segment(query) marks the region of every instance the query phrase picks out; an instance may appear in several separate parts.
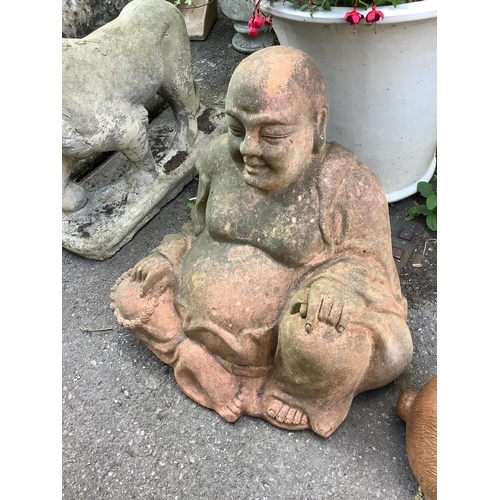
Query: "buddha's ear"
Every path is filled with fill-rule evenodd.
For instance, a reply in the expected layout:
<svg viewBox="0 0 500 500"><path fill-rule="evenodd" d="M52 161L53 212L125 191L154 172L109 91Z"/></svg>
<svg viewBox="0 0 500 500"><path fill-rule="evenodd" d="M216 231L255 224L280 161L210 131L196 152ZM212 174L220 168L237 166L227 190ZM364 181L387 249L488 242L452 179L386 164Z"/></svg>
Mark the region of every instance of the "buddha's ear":
<svg viewBox="0 0 500 500"><path fill-rule="evenodd" d="M314 119L315 121L315 129L313 147L313 153L317 154L323 150L326 144L326 129L327 127L329 110L328 105L324 105L315 115Z"/></svg>

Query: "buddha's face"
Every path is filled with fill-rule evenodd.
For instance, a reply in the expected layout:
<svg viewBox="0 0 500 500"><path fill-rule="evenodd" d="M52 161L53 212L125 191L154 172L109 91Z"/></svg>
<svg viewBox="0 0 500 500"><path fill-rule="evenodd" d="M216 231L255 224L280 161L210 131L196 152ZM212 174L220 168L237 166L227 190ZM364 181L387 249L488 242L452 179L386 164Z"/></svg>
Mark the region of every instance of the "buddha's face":
<svg viewBox="0 0 500 500"><path fill-rule="evenodd" d="M302 98L295 93L279 92L274 95L254 81L247 81L243 79L234 83L226 101L226 111L228 123L228 141L230 155L242 172L244 182L248 185L267 192L280 192L299 178L300 174L306 170L311 161L313 154L314 133L318 133L310 104L304 92Z"/></svg>

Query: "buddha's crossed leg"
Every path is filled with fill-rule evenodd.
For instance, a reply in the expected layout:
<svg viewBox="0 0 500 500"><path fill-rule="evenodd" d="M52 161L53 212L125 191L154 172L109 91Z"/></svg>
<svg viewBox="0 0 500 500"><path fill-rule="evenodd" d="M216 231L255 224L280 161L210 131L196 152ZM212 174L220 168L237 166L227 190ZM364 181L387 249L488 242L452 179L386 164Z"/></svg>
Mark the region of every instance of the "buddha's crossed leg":
<svg viewBox="0 0 500 500"><path fill-rule="evenodd" d="M411 358L411 340L404 319L388 314L369 311L355 322L351 322L341 334L334 327L318 321L308 333L305 327L305 319L298 314L286 314L281 323L273 373L267 384L262 398L263 418L276 425L288 429L310 429L325 438L332 434L346 418L354 397L361 392L383 386L396 378L403 370ZM379 323L382 331L388 332L385 339L369 327L375 322Z"/></svg>

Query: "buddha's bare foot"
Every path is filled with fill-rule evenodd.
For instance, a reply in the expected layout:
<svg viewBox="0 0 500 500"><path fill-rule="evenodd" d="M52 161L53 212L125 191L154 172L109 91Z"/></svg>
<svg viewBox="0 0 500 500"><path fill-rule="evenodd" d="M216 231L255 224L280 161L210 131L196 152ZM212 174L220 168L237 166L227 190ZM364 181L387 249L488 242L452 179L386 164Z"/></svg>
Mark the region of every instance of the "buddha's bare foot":
<svg viewBox="0 0 500 500"><path fill-rule="evenodd" d="M198 403L217 412L221 418L230 423L234 422L242 415L244 398L242 393L240 380L233 374L224 369L215 356L205 347L189 338L187 338L179 347L177 364L174 368L174 374L179 386L185 394Z"/></svg>
<svg viewBox="0 0 500 500"><path fill-rule="evenodd" d="M296 426L302 428L307 428L309 423L307 414L300 409L290 406L277 398L273 398L267 409L267 414L279 422L287 425L288 426Z"/></svg>
<svg viewBox="0 0 500 500"><path fill-rule="evenodd" d="M239 392L232 400L225 405L221 411L218 411L219 415L226 421L231 423L235 421L240 417L242 410L242 404L241 395Z"/></svg>

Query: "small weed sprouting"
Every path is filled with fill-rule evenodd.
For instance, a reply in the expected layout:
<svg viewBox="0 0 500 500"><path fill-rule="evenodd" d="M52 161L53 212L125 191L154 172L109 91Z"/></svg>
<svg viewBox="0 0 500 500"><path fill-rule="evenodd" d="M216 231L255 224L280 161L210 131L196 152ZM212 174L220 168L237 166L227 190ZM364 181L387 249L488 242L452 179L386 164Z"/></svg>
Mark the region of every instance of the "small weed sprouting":
<svg viewBox="0 0 500 500"><path fill-rule="evenodd" d="M418 191L426 200L425 204L415 206L407 210L405 220L408 221L419 215L423 215L426 216L426 223L428 228L434 231L437 231L437 195L436 191L430 183L426 182L419 182L417 186Z"/></svg>

